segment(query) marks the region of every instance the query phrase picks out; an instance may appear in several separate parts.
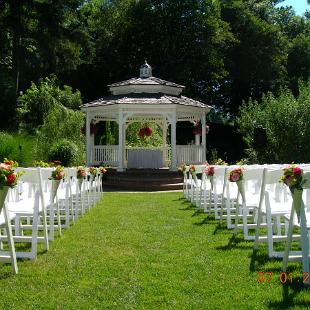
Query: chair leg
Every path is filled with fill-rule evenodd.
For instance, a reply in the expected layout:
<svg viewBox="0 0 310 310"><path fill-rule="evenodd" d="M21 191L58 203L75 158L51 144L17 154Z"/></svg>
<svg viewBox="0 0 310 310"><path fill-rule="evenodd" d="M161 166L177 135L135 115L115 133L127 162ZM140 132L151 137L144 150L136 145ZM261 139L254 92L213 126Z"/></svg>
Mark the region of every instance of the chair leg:
<svg viewBox="0 0 310 310"><path fill-rule="evenodd" d="M10 222L10 220L7 209L6 204L4 204L3 210L5 221L6 225L5 223L7 233L9 250L10 256L11 257L12 269L13 274L17 274L18 272L17 260L16 257L15 246L13 238L12 230Z"/></svg>

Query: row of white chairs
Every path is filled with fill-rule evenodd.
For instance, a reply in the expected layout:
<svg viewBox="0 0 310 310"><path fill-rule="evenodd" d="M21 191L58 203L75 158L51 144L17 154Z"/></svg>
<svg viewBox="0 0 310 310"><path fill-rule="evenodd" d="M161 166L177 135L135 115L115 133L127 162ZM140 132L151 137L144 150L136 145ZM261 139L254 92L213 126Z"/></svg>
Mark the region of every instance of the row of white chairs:
<svg viewBox="0 0 310 310"><path fill-rule="evenodd" d="M9 189L3 206L0 206L0 262L10 262L12 266L12 270L14 274L18 273L17 258L28 259L34 260L37 256L37 242L43 243L46 251L49 250L50 241L54 240L56 231L60 237L63 229L67 228L86 212L90 208L95 205L100 198L102 193L102 174L97 174L96 176L90 175L81 179L77 178L77 168L65 168L65 177L60 181L50 180L51 175L53 168L17 168L23 172L15 188ZM26 243L30 244L30 250L22 250L17 247L17 243ZM56 192L53 188L57 188Z"/></svg>
<svg viewBox="0 0 310 310"><path fill-rule="evenodd" d="M240 166L214 166L214 176L207 176L206 165L195 165L196 172L192 174L187 166L184 172L184 181L183 192L185 197L199 208L203 208L205 212L214 214L215 219L219 220L221 224L225 222L228 229L233 229L234 236L241 230L244 240L254 240L253 250L257 250L260 242L268 242L268 257L273 258L283 258L282 268L285 272L289 261L302 261L303 267L303 272L309 275L310 219L310 164L297 165L303 169L303 177L306 181L303 187L300 221L298 220L293 206L294 200L288 186L280 182L283 171L288 165L243 165L243 182L229 182L229 173ZM292 240L299 241L301 251L291 251ZM275 250L275 243L283 242L284 251ZM294 227L300 232L293 235ZM310 278L306 284L310 286Z"/></svg>

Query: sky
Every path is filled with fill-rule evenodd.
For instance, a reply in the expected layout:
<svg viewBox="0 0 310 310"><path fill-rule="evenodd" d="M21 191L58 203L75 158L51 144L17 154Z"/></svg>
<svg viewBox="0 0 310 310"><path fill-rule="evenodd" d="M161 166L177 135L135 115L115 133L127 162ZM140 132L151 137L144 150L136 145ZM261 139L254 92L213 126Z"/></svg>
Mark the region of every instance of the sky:
<svg viewBox="0 0 310 310"><path fill-rule="evenodd" d="M292 6L294 9L297 15L303 15L303 14L307 9L310 10L310 5L307 4L307 0L285 0L285 1L280 3L279 6Z"/></svg>

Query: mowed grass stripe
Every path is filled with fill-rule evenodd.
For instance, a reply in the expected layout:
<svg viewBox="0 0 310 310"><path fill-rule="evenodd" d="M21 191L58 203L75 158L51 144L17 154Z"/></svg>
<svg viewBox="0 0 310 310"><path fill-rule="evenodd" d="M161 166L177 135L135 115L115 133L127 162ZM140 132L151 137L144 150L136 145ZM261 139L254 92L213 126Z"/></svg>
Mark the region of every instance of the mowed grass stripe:
<svg viewBox="0 0 310 310"><path fill-rule="evenodd" d="M58 238L52 243L50 252L40 254L35 262L27 261L19 262L20 273L16 276L10 276L10 265L0 265L0 309L11 309L156 309L255 309L292 307L301 308L310 304L310 293L302 285L284 286L279 281L281 262L266 260L266 246L260 246L256 261L252 261L252 243L232 239L232 232L220 227L213 218L192 208L188 202L183 199L181 193L107 193L99 204L78 221L68 230L64 231L62 238ZM257 283L257 270L273 272L269 285ZM301 265L290 263L294 277L301 274Z"/></svg>

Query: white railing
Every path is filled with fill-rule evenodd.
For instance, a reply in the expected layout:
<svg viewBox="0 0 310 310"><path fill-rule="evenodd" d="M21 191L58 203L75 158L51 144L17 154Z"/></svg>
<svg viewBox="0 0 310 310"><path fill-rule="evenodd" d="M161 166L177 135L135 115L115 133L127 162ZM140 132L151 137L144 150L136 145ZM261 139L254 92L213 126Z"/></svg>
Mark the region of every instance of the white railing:
<svg viewBox="0 0 310 310"><path fill-rule="evenodd" d="M191 145L177 145L177 163L180 164L180 163L197 164L203 163L205 160L204 148L203 146Z"/></svg>
<svg viewBox="0 0 310 310"><path fill-rule="evenodd" d="M93 157L92 164L97 165L101 163L107 164L113 166L118 166L118 145L108 145L104 146L100 145L96 145L95 144L92 159Z"/></svg>
<svg viewBox="0 0 310 310"><path fill-rule="evenodd" d="M95 145L91 153L91 164L95 165L99 165L101 163L107 164L113 166L118 166L118 145L109 145L105 146L101 145ZM204 150L204 146L188 145L176 145L177 153L177 164L183 163L190 163L197 164L205 162ZM129 150L161 150L163 153L163 166L168 167L171 162L171 146L165 147L125 147L125 163L127 164Z"/></svg>
<svg viewBox="0 0 310 310"><path fill-rule="evenodd" d="M166 146L168 147L126 147L126 152L125 157L126 163L128 159L128 151L131 150L159 150L163 152L163 162L164 166L168 166L169 163L171 159L171 150L170 146Z"/></svg>

